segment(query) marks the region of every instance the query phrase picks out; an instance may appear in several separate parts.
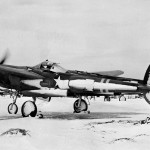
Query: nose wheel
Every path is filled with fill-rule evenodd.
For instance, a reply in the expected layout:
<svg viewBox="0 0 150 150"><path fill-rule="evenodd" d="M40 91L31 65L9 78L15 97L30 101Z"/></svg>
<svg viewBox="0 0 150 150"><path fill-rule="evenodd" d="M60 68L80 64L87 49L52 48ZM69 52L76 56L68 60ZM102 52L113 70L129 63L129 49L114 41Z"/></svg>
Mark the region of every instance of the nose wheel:
<svg viewBox="0 0 150 150"><path fill-rule="evenodd" d="M82 99L79 99L75 101L73 106L74 110L75 113L79 113L83 111L87 111L88 109L88 105L86 101Z"/></svg>
<svg viewBox="0 0 150 150"><path fill-rule="evenodd" d="M18 105L17 107L16 102L18 94L16 93L14 97L13 95L13 103L10 103L8 106L8 113L11 114L17 114L18 110Z"/></svg>
<svg viewBox="0 0 150 150"><path fill-rule="evenodd" d="M10 103L8 106L8 110L9 114L17 114L18 110L18 106L14 103Z"/></svg>

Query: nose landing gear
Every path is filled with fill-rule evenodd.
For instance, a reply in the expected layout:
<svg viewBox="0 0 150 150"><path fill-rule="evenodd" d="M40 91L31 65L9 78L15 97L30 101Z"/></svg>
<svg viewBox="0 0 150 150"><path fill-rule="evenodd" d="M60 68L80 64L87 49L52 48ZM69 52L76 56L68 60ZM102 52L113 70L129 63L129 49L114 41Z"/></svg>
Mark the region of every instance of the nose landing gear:
<svg viewBox="0 0 150 150"><path fill-rule="evenodd" d="M8 113L11 114L17 114L18 110L18 105L17 107L16 102L18 94L17 93L14 97L13 95L13 103L10 103L8 106Z"/></svg>

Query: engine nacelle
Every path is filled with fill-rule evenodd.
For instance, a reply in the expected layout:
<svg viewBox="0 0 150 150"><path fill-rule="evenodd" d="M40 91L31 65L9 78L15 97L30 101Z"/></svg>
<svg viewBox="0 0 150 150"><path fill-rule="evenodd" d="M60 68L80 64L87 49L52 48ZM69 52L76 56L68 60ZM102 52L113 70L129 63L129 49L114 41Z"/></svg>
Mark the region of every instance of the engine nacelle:
<svg viewBox="0 0 150 150"><path fill-rule="evenodd" d="M46 90L48 89L44 90L40 89L41 90L28 90L22 91L22 94L25 96L33 96L34 94L34 97L44 97L42 96L46 97L44 96L49 97L67 97L68 95L68 91L66 90L56 89L52 89Z"/></svg>
<svg viewBox="0 0 150 150"><path fill-rule="evenodd" d="M77 89L83 90L84 89L88 91L99 90L114 90L114 91L116 90L121 91L119 90L126 91L136 91L137 89L137 87L135 86L129 85L117 84L113 83L109 83L95 82L94 80L88 79L78 79L76 80L70 80L69 84L69 88L70 87Z"/></svg>
<svg viewBox="0 0 150 150"><path fill-rule="evenodd" d="M143 94L144 96L144 98L149 105L150 103L150 92L145 93Z"/></svg>
<svg viewBox="0 0 150 150"><path fill-rule="evenodd" d="M78 79L76 80L70 80L69 84L70 85L68 86L73 88L82 90L85 89L89 91L92 91L94 86L94 80L86 79Z"/></svg>

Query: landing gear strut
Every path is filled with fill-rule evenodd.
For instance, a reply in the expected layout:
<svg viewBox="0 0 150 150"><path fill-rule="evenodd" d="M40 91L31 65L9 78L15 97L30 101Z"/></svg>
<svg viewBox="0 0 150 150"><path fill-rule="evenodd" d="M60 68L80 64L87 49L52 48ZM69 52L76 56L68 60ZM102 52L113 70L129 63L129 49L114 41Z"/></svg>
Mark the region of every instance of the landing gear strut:
<svg viewBox="0 0 150 150"><path fill-rule="evenodd" d="M87 111L88 109L88 105L86 101L82 99L79 99L75 101L73 107L74 107L74 111L75 113L79 113L83 111Z"/></svg>
<svg viewBox="0 0 150 150"><path fill-rule="evenodd" d="M11 114L17 114L18 110L18 105L17 107L16 102L18 94L16 94L13 98L13 103L10 103L8 106L8 113Z"/></svg>

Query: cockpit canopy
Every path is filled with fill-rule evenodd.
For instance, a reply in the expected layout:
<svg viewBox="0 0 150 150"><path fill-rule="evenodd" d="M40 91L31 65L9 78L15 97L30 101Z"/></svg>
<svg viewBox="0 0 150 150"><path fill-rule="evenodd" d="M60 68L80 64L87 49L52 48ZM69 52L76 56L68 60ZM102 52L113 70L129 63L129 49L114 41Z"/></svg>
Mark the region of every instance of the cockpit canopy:
<svg viewBox="0 0 150 150"><path fill-rule="evenodd" d="M62 67L57 63L51 62L47 60L43 62L36 66L34 67L37 68L38 68L45 71L49 71L57 73L65 73L68 71Z"/></svg>

